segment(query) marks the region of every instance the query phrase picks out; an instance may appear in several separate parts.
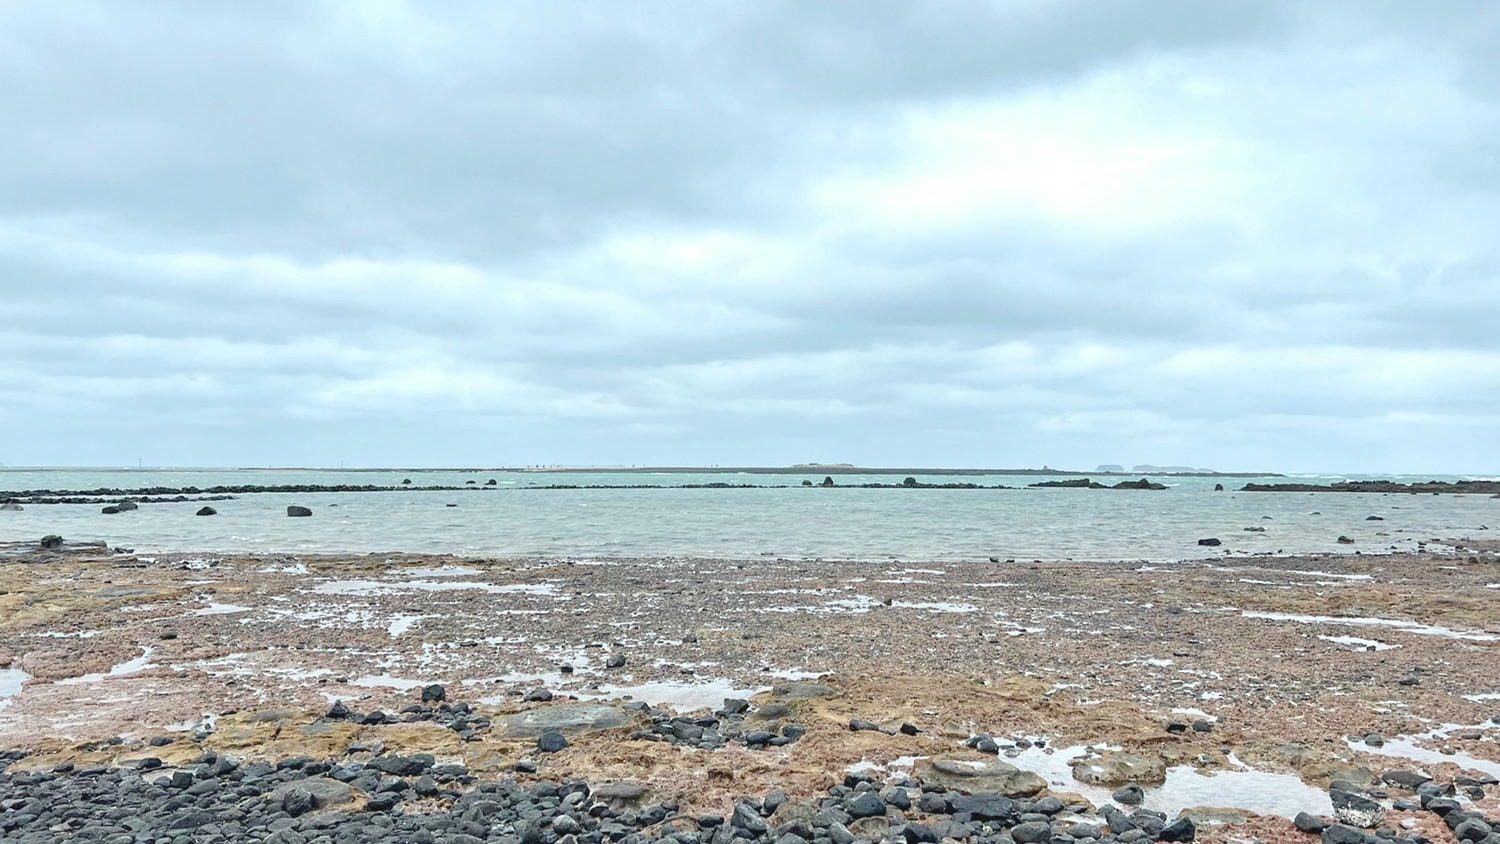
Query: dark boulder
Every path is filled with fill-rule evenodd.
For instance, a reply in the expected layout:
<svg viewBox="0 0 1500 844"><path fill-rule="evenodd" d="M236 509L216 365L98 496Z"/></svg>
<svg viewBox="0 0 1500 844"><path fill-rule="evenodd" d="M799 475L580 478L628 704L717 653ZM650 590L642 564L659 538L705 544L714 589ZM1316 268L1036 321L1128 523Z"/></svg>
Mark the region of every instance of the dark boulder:
<svg viewBox="0 0 1500 844"><path fill-rule="evenodd" d="M197 511L196 511L195 515L200 516L212 516L217 514L216 509L210 506L204 506Z"/></svg>
<svg viewBox="0 0 1500 844"><path fill-rule="evenodd" d="M1217 538L1203 538L1196 541L1199 546L1214 547L1222 545L1222 541Z"/></svg>
<svg viewBox="0 0 1500 844"><path fill-rule="evenodd" d="M50 550L60 549L64 543L63 536L52 534L44 536L40 541L39 547L43 549Z"/></svg>
<svg viewBox="0 0 1500 844"><path fill-rule="evenodd" d="M422 688L421 699L423 703L436 702L443 702L446 698L446 690L441 684L432 684Z"/></svg>
<svg viewBox="0 0 1500 844"><path fill-rule="evenodd" d="M1180 817L1163 828L1157 833L1157 840L1165 842L1189 842L1194 840L1196 833L1196 825L1189 817Z"/></svg>
<svg viewBox="0 0 1500 844"><path fill-rule="evenodd" d="M287 516L292 517L310 517L312 514L312 510L304 506L296 505L290 505L286 508Z"/></svg>
<svg viewBox="0 0 1500 844"><path fill-rule="evenodd" d="M114 505L109 505L101 508L101 513L106 514L117 514L121 512L120 508Z"/></svg>
<svg viewBox="0 0 1500 844"><path fill-rule="evenodd" d="M833 480L831 476L825 476L820 486L827 487L832 487L835 485Z"/></svg>

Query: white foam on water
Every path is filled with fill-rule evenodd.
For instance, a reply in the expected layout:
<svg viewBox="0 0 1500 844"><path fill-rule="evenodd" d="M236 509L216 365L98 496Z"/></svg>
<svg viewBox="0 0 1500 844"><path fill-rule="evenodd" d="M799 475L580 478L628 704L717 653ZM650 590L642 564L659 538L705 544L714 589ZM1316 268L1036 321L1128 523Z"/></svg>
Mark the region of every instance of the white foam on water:
<svg viewBox="0 0 1500 844"><path fill-rule="evenodd" d="M679 712L687 712L702 708L717 709L722 707L726 698L747 699L769 687L751 689L737 688L730 680L712 680L705 682L684 682L654 681L631 686L605 685L597 690L579 694L584 699L602 699L628 697L651 705L669 707Z"/></svg>
<svg viewBox="0 0 1500 844"><path fill-rule="evenodd" d="M1387 627L1409 633L1472 641L1500 641L1500 634L1474 631L1458 631L1450 628L1397 619L1366 617L1341 617L1258 611L1242 611L1242 617L1279 621L1287 621L1299 623L1333 624L1355 626L1376 626Z"/></svg>
<svg viewBox="0 0 1500 844"><path fill-rule="evenodd" d="M154 649L148 646L143 646L143 654L138 657L116 665L104 673L93 673L55 681L55 685L73 685L97 683L104 680L131 675L157 666L149 661Z"/></svg>
<svg viewBox="0 0 1500 844"><path fill-rule="evenodd" d="M30 675L19 669L0 669L0 711L12 704L12 699L18 696L26 680L30 679Z"/></svg>
<svg viewBox="0 0 1500 844"><path fill-rule="evenodd" d="M1381 651L1393 649L1400 647L1399 645L1385 643L1374 640L1348 636L1333 636L1319 635L1319 639L1333 643L1355 647L1361 650L1372 649L1376 651Z"/></svg>
<svg viewBox="0 0 1500 844"><path fill-rule="evenodd" d="M199 616L205 616L231 614L251 611L252 608L244 606L210 602L206 607L195 610L192 615Z"/></svg>
<svg viewBox="0 0 1500 844"><path fill-rule="evenodd" d="M392 688L402 691L407 691L428 685L429 681L402 678L385 675L369 675L352 680L351 685L369 688Z"/></svg>

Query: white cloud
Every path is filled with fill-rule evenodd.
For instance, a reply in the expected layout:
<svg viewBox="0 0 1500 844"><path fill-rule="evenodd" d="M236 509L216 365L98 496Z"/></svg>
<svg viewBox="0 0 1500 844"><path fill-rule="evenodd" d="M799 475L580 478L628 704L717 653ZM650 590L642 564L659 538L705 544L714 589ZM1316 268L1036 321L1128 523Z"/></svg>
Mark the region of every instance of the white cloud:
<svg viewBox="0 0 1500 844"><path fill-rule="evenodd" d="M148 19L107 5L0 8L0 110L21 117L0 140L0 412L16 462L94 462L159 449L151 463L317 462L328 447L350 462L467 463L502 439L521 463L776 462L842 455L867 462L1021 465L1134 461L1256 468L1493 470L1500 460L1489 426L1500 414L1500 251L1492 240L1500 206L1494 17L1464 9L1219 3L1213 10L1077 4L835 7L454 7L439 15L405 2L360 5L165 9Z"/></svg>

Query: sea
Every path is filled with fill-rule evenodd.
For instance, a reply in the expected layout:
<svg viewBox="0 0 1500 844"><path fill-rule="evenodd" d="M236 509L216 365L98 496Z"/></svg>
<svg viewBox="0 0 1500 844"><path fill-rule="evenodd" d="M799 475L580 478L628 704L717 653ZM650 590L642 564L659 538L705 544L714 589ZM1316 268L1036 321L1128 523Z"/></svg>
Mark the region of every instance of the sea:
<svg viewBox="0 0 1500 844"><path fill-rule="evenodd" d="M913 475L922 484L967 483L1016 489L861 488L864 483L900 484L900 474L838 474L832 488L821 487L822 471L767 473L471 470L0 468L0 501L29 489L69 490L302 485L369 485L394 487L385 492L242 493L227 501L147 502L134 511L104 515L99 504L25 504L21 511L0 511L0 543L30 543L49 533L143 552L264 553L423 553L486 557L590 559L695 557L820 560L1180 561L1231 556L1414 552L1423 543L1500 536L1500 500L1486 495L1242 492L1245 482L1329 483L1378 477L1401 482L1478 479L1483 476L1303 475L1280 477L1147 475L1165 491L1025 487L1038 481L1075 479L1076 475L1005 474ZM311 518L289 518L285 508L294 504L313 509ZM206 502L218 510L215 516L194 515ZM1198 544L1207 537L1221 540L1216 548ZM1096 477L1108 485L1126 478Z"/></svg>

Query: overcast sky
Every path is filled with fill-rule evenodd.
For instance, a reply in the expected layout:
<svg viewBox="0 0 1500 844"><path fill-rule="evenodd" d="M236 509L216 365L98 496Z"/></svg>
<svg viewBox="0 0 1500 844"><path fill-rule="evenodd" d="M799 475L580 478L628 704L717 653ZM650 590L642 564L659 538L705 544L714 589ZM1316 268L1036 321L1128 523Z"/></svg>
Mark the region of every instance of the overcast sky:
<svg viewBox="0 0 1500 844"><path fill-rule="evenodd" d="M1500 473L1500 5L1471 3L1043 2L314 3L0 3L0 463L19 465L263 465L787 464L797 462L989 467L1184 464L1226 470Z"/></svg>

